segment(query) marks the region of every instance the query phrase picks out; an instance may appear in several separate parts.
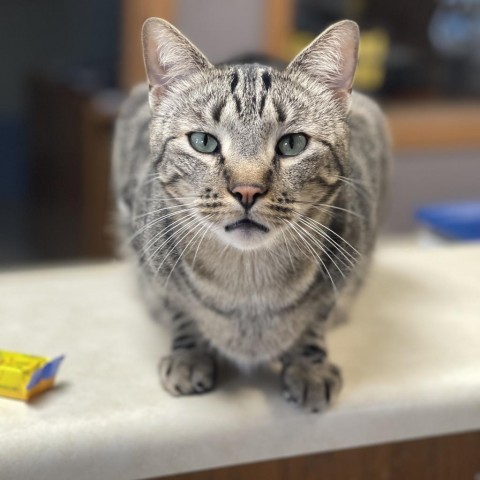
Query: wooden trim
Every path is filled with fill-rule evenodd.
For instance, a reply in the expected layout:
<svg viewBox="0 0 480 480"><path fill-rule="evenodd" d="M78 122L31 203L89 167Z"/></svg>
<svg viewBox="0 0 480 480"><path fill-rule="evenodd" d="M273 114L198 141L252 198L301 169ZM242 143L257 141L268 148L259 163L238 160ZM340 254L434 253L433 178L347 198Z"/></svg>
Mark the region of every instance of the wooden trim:
<svg viewBox="0 0 480 480"><path fill-rule="evenodd" d="M480 432L468 433L360 448L270 461L173 476L162 477L162 480L316 480L322 479L335 480L383 480L460 480L477 479L480 472ZM291 433L300 436L301 431Z"/></svg>
<svg viewBox="0 0 480 480"><path fill-rule="evenodd" d="M101 258L111 256L114 250L114 208L109 186L110 161L114 121L113 113L101 112L91 100L84 105L82 115L83 132L82 187L82 256Z"/></svg>
<svg viewBox="0 0 480 480"><path fill-rule="evenodd" d="M264 21L265 29L264 52L274 57L289 60L290 52L290 46L289 42L294 28L293 24L295 0L265 0Z"/></svg>
<svg viewBox="0 0 480 480"><path fill-rule="evenodd" d="M174 0L123 0L122 7L122 26L121 51L120 82L123 89L128 90L138 83L145 81L145 73L141 45L141 29L144 21L150 17L159 17L170 21L174 20L176 11L175 7L176 3Z"/></svg>
<svg viewBox="0 0 480 480"><path fill-rule="evenodd" d="M385 108L392 135L394 150L402 150L456 148L480 148L480 106L479 102L466 103L430 102L416 102L411 104L391 105Z"/></svg>

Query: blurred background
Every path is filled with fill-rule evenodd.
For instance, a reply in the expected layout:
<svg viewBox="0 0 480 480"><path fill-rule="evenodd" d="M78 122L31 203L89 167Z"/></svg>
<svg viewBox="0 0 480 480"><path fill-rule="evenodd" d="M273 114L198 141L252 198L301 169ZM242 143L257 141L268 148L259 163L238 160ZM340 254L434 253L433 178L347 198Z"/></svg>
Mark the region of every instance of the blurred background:
<svg viewBox="0 0 480 480"><path fill-rule="evenodd" d="M103 258L112 255L109 173L111 139L115 117L122 100L132 86L144 79L140 40L141 24L150 16L160 16L172 22L204 51L213 63L258 53L287 61L328 25L344 18L356 19L362 30L360 62L354 87L375 97L382 104L391 125L396 162L391 207L386 232L392 235L411 235L420 230L438 233L429 213L418 209L431 204L469 201L469 212L453 209L453 218L479 222L477 205L480 198L480 0L404 0L400 3L375 0L146 0L3 0L0 4L0 226L0 268L47 261ZM439 238L462 239L441 229Z"/></svg>

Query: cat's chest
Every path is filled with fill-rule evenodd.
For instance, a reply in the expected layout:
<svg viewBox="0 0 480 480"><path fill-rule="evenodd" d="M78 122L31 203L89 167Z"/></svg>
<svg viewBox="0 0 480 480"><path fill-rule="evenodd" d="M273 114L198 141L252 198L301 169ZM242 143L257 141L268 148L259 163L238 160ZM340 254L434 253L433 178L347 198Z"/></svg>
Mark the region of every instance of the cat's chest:
<svg viewBox="0 0 480 480"><path fill-rule="evenodd" d="M315 277L316 270L314 265L306 263L287 267L279 261L260 259L250 259L243 261L221 262L214 258L206 258L192 266L187 264L185 270L189 281L199 294L218 310L226 313L238 309L260 315L266 314L270 311L277 311L288 307L296 302L310 286Z"/></svg>

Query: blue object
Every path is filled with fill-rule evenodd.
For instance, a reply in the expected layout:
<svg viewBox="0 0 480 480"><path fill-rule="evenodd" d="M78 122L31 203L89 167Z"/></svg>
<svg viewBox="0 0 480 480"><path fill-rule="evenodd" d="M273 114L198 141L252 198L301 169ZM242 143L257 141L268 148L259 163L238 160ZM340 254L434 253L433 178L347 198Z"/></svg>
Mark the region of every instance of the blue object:
<svg viewBox="0 0 480 480"><path fill-rule="evenodd" d="M480 200L478 201L473 201L443 204L429 205L421 208L416 211L415 218L421 223L428 227L435 232L443 236L462 241L476 241L480 240Z"/></svg>
<svg viewBox="0 0 480 480"><path fill-rule="evenodd" d="M36 386L39 382L43 380L47 380L53 378L56 374L59 367L64 358L63 354L62 356L56 358L52 360L45 365L40 369L35 372L30 381L27 387L27 390L30 390Z"/></svg>

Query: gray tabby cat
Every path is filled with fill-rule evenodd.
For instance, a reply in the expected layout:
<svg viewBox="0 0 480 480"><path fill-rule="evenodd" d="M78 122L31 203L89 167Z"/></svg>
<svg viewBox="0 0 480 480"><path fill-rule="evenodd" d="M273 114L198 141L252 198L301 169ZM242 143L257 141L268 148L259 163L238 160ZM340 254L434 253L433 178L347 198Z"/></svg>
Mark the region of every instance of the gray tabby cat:
<svg viewBox="0 0 480 480"><path fill-rule="evenodd" d="M244 366L280 359L283 366L281 377L284 396L312 411L319 411L328 406L342 385L340 370L328 359L325 341L326 326L344 318L353 297L365 275L380 219L389 169L389 149L383 116L372 100L351 91L357 60L359 33L356 23L345 20L330 27L308 46L282 71L257 64L215 67L179 31L162 19L149 18L143 28L144 55L149 85L137 87L127 101L118 121L114 145L113 178L122 234L138 262L143 289L155 317L170 316L173 333L172 353L161 360L159 370L164 388L174 396L210 391L216 382L216 355L221 354Z"/></svg>

